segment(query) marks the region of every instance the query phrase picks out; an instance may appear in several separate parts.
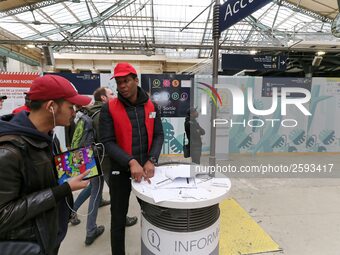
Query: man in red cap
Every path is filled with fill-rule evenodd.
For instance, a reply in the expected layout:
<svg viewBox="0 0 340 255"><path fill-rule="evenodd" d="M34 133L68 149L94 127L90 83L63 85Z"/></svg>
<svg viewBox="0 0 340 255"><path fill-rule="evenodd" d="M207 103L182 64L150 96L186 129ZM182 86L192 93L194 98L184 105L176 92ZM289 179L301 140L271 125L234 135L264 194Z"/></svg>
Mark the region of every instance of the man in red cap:
<svg viewBox="0 0 340 255"><path fill-rule="evenodd" d="M0 235L0 254L57 254L60 243L66 233L66 229L60 229L67 226L69 216L66 212L65 199L72 196L72 191L82 189L88 185L88 181L81 180L89 173L87 172L73 178L61 185L57 183L55 168L52 164L52 131L55 126L68 126L75 114L74 105L87 105L91 102L91 98L79 95L73 85L63 77L55 75L45 75L34 80L28 94L31 101L31 113L23 111L17 114L4 116L0 121Z"/></svg>
<svg viewBox="0 0 340 255"><path fill-rule="evenodd" d="M114 70L114 75L117 85L118 97L110 100L107 104L104 104L101 110L99 122L99 133L101 142L105 145L105 148L111 161L111 165L113 170L110 176L111 216L111 246L112 254L117 255L125 255L125 223L129 205L129 198L131 190L131 177L135 182L148 181L154 174L154 165L157 161L163 144L163 130L160 115L155 104L151 101L146 93L142 88L138 86L139 81L137 77L137 73L133 66L128 63L118 63Z"/></svg>

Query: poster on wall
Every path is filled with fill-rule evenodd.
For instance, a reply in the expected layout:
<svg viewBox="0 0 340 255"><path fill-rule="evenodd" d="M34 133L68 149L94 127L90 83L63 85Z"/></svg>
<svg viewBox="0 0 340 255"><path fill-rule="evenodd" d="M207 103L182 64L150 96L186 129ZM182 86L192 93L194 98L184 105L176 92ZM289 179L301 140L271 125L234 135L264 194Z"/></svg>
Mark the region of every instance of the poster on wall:
<svg viewBox="0 0 340 255"><path fill-rule="evenodd" d="M85 73L47 73L49 74L53 74L61 76L67 79L74 85L77 90L79 94L88 95L92 95L95 90L100 87L100 76L99 74Z"/></svg>
<svg viewBox="0 0 340 255"><path fill-rule="evenodd" d="M311 99L309 109L312 115L308 117L308 122L306 131L307 135L306 148L307 152L340 152L340 119L337 117L340 113L340 78L323 78L313 78L313 82L311 94Z"/></svg>
<svg viewBox="0 0 340 255"><path fill-rule="evenodd" d="M194 77L193 75L186 75L164 74L141 74L141 84L143 89L148 92L154 102L155 102L159 105L162 117L185 117L187 111L190 107L190 90L193 83Z"/></svg>
<svg viewBox="0 0 340 255"><path fill-rule="evenodd" d="M0 74L0 95L6 95L7 97L3 104L3 108L0 111L0 115L8 114L12 112L16 108L25 104L25 99L24 101L25 94L23 93L28 91L34 79L39 76L39 73L8 73L4 72Z"/></svg>

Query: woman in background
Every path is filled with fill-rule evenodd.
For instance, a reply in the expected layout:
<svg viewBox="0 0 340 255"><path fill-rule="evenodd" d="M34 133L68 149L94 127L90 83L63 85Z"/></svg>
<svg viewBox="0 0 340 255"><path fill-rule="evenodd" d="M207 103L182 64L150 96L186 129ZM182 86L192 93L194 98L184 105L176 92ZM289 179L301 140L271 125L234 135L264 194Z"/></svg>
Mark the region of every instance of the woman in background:
<svg viewBox="0 0 340 255"><path fill-rule="evenodd" d="M200 164L200 160L202 148L202 141L201 136L205 134L205 130L201 127L197 121L198 113L196 109L197 108L192 107L191 108L187 110L187 115L185 121L185 132L189 142L190 146L190 154L193 163Z"/></svg>

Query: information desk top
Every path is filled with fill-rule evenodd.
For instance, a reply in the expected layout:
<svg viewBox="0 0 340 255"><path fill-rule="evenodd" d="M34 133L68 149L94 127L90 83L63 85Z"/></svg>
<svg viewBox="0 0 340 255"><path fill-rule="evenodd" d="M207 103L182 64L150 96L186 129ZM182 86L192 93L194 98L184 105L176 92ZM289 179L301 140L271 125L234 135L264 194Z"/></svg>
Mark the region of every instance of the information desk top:
<svg viewBox="0 0 340 255"><path fill-rule="evenodd" d="M149 180L151 180L151 184L143 180L140 184L132 180L132 190L138 198L148 203L162 207L181 209L190 209L201 208L211 206L219 203L226 198L231 186L230 179L219 173L215 173L216 177L210 177L205 174L196 175L195 178L186 178L180 177L174 179L172 175L169 180L167 173L172 173L183 168L188 168L188 165L184 166L179 164L177 165L173 165L156 167L155 172L155 176ZM180 184L184 182L184 186Z"/></svg>

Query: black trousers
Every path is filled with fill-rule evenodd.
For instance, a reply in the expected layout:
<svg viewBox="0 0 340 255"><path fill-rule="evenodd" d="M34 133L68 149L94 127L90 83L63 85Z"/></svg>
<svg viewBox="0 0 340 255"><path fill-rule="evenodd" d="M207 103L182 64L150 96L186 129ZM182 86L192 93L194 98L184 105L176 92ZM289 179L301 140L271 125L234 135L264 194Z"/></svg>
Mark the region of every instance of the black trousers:
<svg viewBox="0 0 340 255"><path fill-rule="evenodd" d="M120 175L110 175L110 184L109 186L110 190L111 212L111 247L112 255L125 255L125 234L126 218L128 210L129 204L129 200L131 188L130 172L120 172Z"/></svg>

